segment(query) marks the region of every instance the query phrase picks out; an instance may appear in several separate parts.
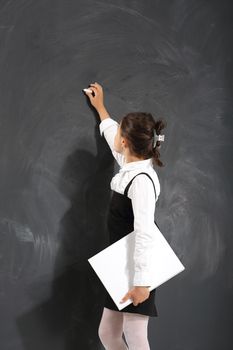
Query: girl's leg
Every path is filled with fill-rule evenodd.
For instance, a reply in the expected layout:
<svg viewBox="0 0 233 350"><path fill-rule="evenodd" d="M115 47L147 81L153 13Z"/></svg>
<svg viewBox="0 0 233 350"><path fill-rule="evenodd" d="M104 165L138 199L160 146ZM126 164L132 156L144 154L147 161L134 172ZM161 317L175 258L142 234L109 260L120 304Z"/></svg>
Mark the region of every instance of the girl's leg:
<svg viewBox="0 0 233 350"><path fill-rule="evenodd" d="M98 332L99 337L105 349L110 350L128 350L128 348L125 343L122 337L123 333L123 314L124 313L113 310L104 307L102 316L99 327Z"/></svg>
<svg viewBox="0 0 233 350"><path fill-rule="evenodd" d="M129 350L150 350L150 348L148 340L148 326L149 316L136 313L131 313L123 312L123 329L126 341L129 348Z"/></svg>

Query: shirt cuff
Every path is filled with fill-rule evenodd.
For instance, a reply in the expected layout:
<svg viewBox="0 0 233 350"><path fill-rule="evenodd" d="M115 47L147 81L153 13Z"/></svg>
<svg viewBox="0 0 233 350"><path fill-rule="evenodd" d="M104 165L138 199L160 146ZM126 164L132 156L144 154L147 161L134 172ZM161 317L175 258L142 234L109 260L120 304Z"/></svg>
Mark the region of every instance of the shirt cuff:
<svg viewBox="0 0 233 350"><path fill-rule="evenodd" d="M108 117L104 119L100 122L99 127L99 128L100 131L101 137L104 131L105 130L109 127L116 124L118 125L118 124L115 120L110 117Z"/></svg>
<svg viewBox="0 0 233 350"><path fill-rule="evenodd" d="M138 271L134 273L133 285L136 286L151 286L151 275L149 271Z"/></svg>

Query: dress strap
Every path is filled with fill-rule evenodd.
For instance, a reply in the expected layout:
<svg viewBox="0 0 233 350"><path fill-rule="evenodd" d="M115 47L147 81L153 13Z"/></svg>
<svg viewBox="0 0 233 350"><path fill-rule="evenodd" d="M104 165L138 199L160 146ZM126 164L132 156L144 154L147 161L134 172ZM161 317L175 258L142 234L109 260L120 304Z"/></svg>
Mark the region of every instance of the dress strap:
<svg viewBox="0 0 233 350"><path fill-rule="evenodd" d="M156 195L156 191L155 187L154 182L149 174L145 172L141 172L141 173L136 174L129 182L125 188L124 192L124 196L125 194L127 197L128 193L128 190L132 182L135 177L141 174L144 174L148 176L151 180L154 187L155 193Z"/></svg>

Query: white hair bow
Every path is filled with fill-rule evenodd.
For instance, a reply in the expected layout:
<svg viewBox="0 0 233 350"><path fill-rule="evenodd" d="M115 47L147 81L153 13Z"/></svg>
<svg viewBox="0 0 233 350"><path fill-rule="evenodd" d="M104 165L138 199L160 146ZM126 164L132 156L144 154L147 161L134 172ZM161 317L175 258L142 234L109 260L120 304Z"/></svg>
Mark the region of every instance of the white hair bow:
<svg viewBox="0 0 233 350"><path fill-rule="evenodd" d="M158 135L157 136L156 131L157 130L153 129L154 137L153 149L156 145L156 142L159 141L164 141L165 135Z"/></svg>

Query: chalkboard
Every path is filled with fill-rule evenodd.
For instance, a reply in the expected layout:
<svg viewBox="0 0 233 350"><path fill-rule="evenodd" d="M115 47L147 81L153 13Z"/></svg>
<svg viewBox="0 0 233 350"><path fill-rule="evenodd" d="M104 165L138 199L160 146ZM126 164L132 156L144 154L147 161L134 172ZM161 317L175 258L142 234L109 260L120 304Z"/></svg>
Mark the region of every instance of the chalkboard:
<svg viewBox="0 0 233 350"><path fill-rule="evenodd" d="M164 168L156 168L161 183L161 193L156 209L156 218L165 236L186 267L186 271L159 288L156 298L159 317L149 322L149 338L151 349L170 350L230 350L232 341L232 293L233 289L232 266L232 139L233 122L232 93L232 2L211 0L88 1L78 0L37 1L21 0L14 1L2 0L0 4L0 181L1 191L0 244L0 350L71 350L76 349L91 350L104 349L97 334L103 308L104 288L86 260L108 245L106 217L111 194L110 183L112 176L119 170L104 138L99 134L99 117L82 90L95 80L103 86L105 105L111 117L118 121L127 113L133 111L147 111L166 120L167 126L164 132L166 139L161 148L161 160L166 164Z"/></svg>

